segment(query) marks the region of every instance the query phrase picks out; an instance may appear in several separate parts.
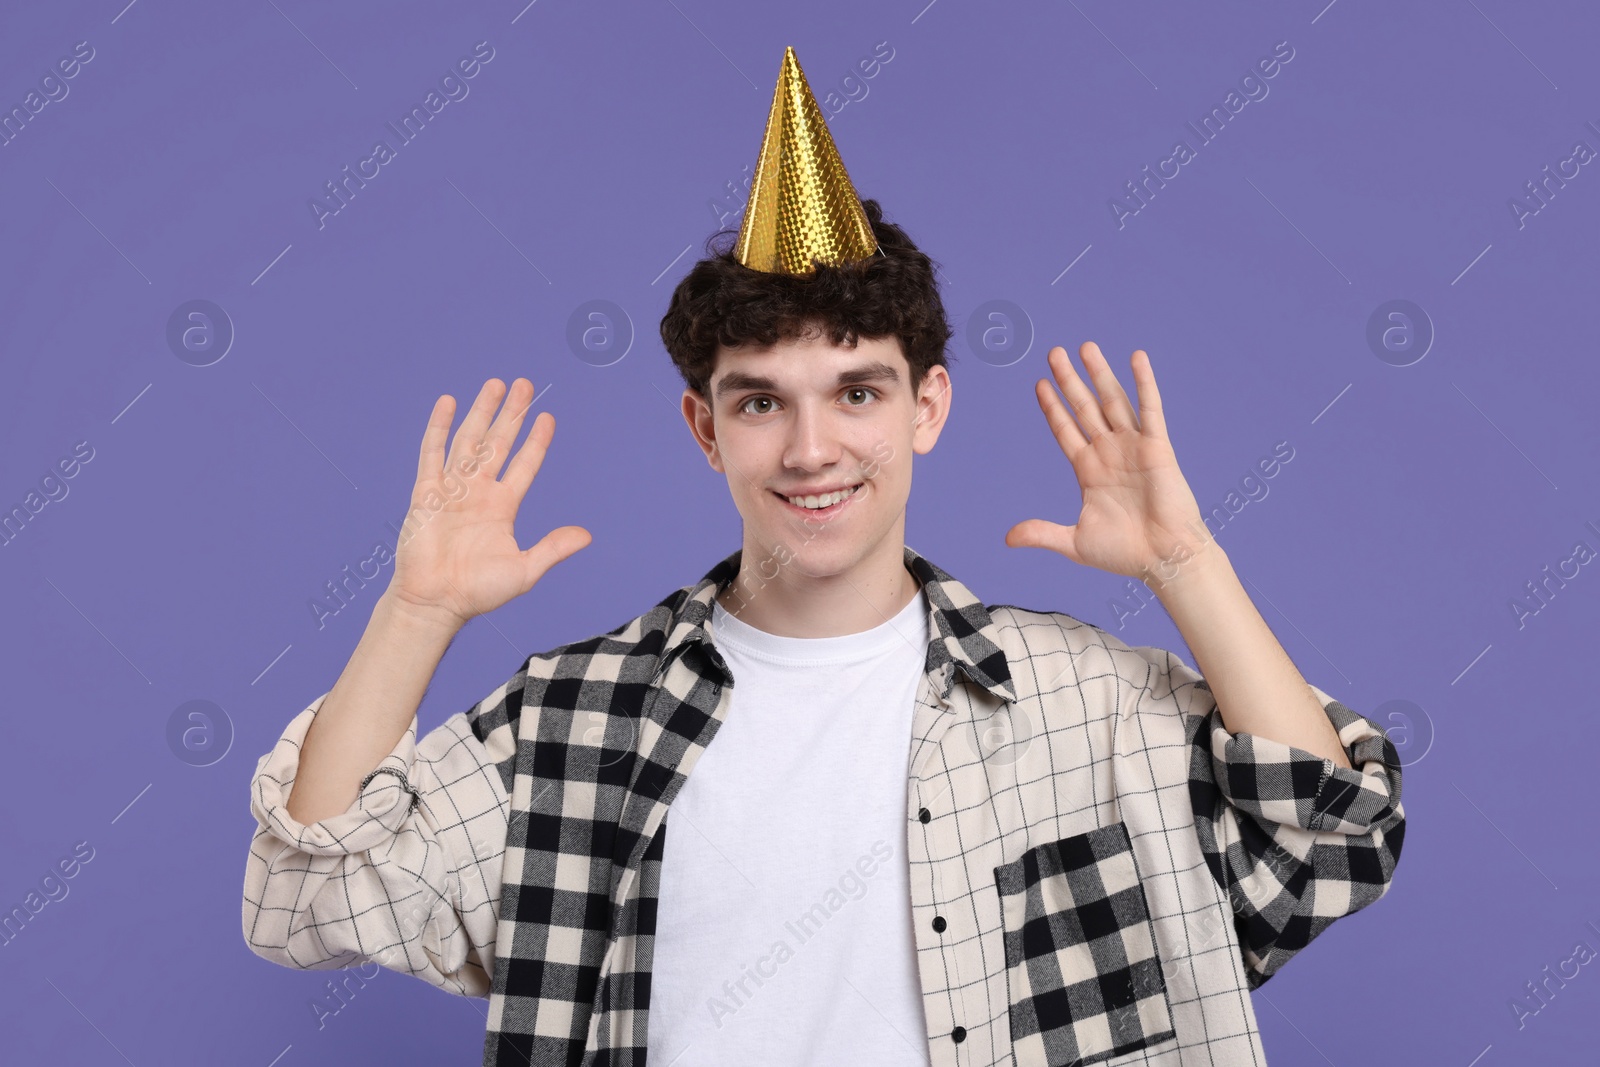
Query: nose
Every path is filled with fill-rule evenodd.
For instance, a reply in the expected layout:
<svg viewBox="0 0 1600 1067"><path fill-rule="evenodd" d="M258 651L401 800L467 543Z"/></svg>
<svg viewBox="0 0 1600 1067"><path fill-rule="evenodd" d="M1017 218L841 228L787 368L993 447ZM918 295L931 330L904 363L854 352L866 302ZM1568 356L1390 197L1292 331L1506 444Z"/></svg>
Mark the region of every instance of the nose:
<svg viewBox="0 0 1600 1067"><path fill-rule="evenodd" d="M796 405L790 437L783 458L786 467L813 472L838 463L842 454L842 448L828 411L822 410L813 402L803 401Z"/></svg>

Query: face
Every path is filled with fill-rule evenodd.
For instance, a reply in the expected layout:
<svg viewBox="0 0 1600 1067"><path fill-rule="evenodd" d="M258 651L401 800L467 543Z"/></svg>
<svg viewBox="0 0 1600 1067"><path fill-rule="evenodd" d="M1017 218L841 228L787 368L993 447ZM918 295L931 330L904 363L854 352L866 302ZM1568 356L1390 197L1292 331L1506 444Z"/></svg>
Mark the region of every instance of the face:
<svg viewBox="0 0 1600 1067"><path fill-rule="evenodd" d="M834 345L823 335L783 343L768 349L720 349L706 399L689 388L683 394L683 413L713 469L726 475L731 495L744 521L745 560L774 558L803 575L818 577L847 573L869 559L893 557L890 566L901 566L905 509L911 487L912 457L933 448L949 411L952 384L944 366L931 367L913 394L909 367L897 338L861 339L855 348Z"/></svg>

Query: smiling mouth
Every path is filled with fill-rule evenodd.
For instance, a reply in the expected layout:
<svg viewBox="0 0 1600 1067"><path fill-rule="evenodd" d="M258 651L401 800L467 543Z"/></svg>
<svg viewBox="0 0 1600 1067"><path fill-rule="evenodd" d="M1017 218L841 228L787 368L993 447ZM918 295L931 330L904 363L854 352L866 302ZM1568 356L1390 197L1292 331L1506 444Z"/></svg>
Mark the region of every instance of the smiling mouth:
<svg viewBox="0 0 1600 1067"><path fill-rule="evenodd" d="M837 513L860 493L864 486L863 482L846 489L819 496L789 497L773 491L773 495L783 502L792 510L808 517L813 516L826 517Z"/></svg>

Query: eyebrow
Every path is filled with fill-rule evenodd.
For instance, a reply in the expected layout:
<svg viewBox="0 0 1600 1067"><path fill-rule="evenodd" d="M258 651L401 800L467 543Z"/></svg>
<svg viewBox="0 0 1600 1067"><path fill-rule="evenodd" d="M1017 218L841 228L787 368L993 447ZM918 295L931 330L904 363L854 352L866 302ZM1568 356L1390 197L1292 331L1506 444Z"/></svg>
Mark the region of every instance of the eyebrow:
<svg viewBox="0 0 1600 1067"><path fill-rule="evenodd" d="M836 388L866 384L893 383L901 380L897 369L881 361L874 361L860 367L840 372L835 383ZM736 371L731 371L719 380L714 389L714 398L719 399L730 393L748 390L778 391L777 383L765 376Z"/></svg>

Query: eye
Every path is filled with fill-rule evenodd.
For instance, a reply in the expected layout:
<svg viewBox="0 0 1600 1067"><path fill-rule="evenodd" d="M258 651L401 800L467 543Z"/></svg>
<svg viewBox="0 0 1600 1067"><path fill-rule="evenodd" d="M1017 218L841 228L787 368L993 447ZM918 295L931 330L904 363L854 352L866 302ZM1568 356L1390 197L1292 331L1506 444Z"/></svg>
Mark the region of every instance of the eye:
<svg viewBox="0 0 1600 1067"><path fill-rule="evenodd" d="M866 387L853 387L847 390L846 395L848 396L852 394L859 393L869 394L875 397L878 395L876 390ZM852 404L848 406L863 406L860 404Z"/></svg>
<svg viewBox="0 0 1600 1067"><path fill-rule="evenodd" d="M767 412L763 411L749 411L749 405L756 402L765 402L771 404L772 398L762 395L757 395L746 399L740 407L739 412L755 414L763 414Z"/></svg>

